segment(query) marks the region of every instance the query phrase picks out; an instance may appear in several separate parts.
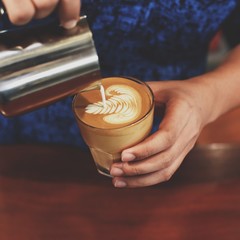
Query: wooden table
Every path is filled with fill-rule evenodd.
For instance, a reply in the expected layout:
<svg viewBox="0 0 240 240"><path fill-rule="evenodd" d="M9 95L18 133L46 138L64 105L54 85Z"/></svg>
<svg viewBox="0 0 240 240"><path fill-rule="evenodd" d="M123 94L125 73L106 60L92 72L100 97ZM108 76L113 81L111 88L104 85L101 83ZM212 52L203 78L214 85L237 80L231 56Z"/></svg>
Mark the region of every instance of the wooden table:
<svg viewBox="0 0 240 240"><path fill-rule="evenodd" d="M97 173L91 157L88 153L83 153L77 148L65 146L17 145L19 146L0 146L0 240L7 240L119 240L156 240L162 239L193 240L223 239L230 240L240 239L240 147L228 145L209 145L195 148L188 156L180 168L169 182L146 188L134 189L116 189L112 186L111 179Z"/></svg>

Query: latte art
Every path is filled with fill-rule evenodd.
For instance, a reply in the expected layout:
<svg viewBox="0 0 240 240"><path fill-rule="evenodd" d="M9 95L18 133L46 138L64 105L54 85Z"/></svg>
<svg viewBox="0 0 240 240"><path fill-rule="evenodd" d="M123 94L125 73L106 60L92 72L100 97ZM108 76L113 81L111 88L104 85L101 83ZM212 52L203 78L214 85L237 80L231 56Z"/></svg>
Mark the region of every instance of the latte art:
<svg viewBox="0 0 240 240"><path fill-rule="evenodd" d="M112 85L106 89L105 94L107 99L104 105L101 101L91 104L86 107L85 112L89 114L94 114L94 115L98 114L103 115L103 121L110 124L120 124L129 122L135 119L139 116L141 107L141 97L139 93L133 88L126 85Z"/></svg>
<svg viewBox="0 0 240 240"><path fill-rule="evenodd" d="M98 129L98 128L105 129L114 129L122 127L131 125L145 116L149 110L149 106L151 106L152 102L149 93L148 88L141 82L119 77L111 77L102 79L102 89L95 89L90 91L82 92L76 96L74 103L74 107L76 115L83 123ZM101 96L103 92L107 96Z"/></svg>

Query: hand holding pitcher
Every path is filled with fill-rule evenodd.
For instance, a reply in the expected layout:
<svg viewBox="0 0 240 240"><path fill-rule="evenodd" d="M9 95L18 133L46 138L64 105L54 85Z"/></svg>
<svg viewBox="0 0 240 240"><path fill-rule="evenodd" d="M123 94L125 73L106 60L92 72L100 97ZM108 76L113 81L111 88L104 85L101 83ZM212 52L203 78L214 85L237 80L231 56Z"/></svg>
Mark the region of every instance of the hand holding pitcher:
<svg viewBox="0 0 240 240"><path fill-rule="evenodd" d="M81 2L80 0L26 0L22 1L14 0L1 0L5 8L9 18L11 22L15 25L20 25L25 24L29 22L33 19L38 19L46 17L50 14L56 9L57 9L59 15L60 23L63 27L68 29L76 26L78 19L79 19Z"/></svg>

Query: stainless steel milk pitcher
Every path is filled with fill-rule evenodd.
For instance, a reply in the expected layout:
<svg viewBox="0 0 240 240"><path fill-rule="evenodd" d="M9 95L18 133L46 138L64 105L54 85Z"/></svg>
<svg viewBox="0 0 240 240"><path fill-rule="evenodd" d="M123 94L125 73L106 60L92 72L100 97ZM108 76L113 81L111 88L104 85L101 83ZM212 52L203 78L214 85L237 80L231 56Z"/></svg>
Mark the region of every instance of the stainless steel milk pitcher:
<svg viewBox="0 0 240 240"><path fill-rule="evenodd" d="M24 113L49 104L78 92L100 87L100 74L98 58L92 37L89 27L85 16L80 18L78 24L74 29L66 30L55 24L44 25L37 28L32 28L19 31L5 31L0 32L0 110L3 115L8 116L13 116Z"/></svg>

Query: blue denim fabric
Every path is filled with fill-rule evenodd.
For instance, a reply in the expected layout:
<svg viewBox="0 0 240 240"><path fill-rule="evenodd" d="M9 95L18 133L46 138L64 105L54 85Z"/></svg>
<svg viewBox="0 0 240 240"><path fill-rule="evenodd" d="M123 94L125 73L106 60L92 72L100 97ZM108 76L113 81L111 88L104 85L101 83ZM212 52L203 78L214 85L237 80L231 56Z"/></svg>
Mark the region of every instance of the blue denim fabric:
<svg viewBox="0 0 240 240"><path fill-rule="evenodd" d="M95 43L99 57L102 75L107 76L123 75L135 77L144 81L156 81L176 79L184 79L201 74L205 71L206 58L209 42L214 35L237 6L237 0L231 0L227 1L219 0L167 0L163 1L135 0L117 1L119 0L82 0L82 12L88 16L88 20L93 33ZM0 115L0 143L56 143L76 145L86 147L82 139L71 109L72 96L46 107L27 114L9 119ZM155 124L154 129L158 129Z"/></svg>

